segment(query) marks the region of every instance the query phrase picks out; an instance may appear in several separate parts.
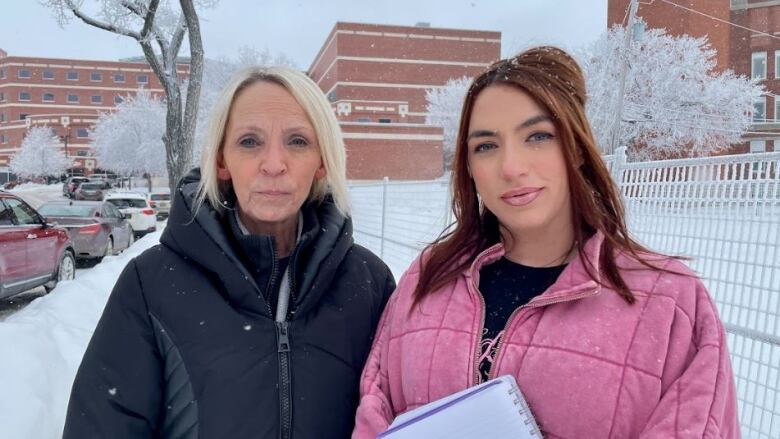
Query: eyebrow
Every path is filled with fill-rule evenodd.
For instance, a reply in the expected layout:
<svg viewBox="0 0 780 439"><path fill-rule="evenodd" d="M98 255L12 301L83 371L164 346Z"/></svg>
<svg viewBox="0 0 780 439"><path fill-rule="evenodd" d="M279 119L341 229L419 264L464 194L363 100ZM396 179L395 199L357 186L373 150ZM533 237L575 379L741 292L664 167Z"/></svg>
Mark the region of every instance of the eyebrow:
<svg viewBox="0 0 780 439"><path fill-rule="evenodd" d="M523 122L517 126L516 125L515 131L527 128L540 123L548 121L551 122L552 120L550 116L545 114L541 114L532 117ZM493 137L497 136L497 132L489 130L475 130L469 134L467 138L467 142L474 138L483 137Z"/></svg>

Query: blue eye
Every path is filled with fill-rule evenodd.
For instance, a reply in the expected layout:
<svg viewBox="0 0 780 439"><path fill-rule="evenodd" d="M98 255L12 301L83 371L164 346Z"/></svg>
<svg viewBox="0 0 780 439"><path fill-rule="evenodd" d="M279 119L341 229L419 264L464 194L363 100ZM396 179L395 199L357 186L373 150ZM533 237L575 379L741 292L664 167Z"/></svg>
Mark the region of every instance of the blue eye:
<svg viewBox="0 0 780 439"><path fill-rule="evenodd" d="M243 147L250 148L259 145L259 142L253 137L246 137L244 138L239 140L239 145Z"/></svg>
<svg viewBox="0 0 780 439"><path fill-rule="evenodd" d="M289 142L290 145L301 147L307 146L309 145L309 141L305 138L300 136L296 136L292 138L291 138Z"/></svg>
<svg viewBox="0 0 780 439"><path fill-rule="evenodd" d="M479 143L481 144L477 144L474 148L474 152L477 153L493 149L497 147L498 146L492 143Z"/></svg>
<svg viewBox="0 0 780 439"><path fill-rule="evenodd" d="M541 142L547 140L553 139L553 135L547 132L537 132L528 137L528 141L535 142Z"/></svg>

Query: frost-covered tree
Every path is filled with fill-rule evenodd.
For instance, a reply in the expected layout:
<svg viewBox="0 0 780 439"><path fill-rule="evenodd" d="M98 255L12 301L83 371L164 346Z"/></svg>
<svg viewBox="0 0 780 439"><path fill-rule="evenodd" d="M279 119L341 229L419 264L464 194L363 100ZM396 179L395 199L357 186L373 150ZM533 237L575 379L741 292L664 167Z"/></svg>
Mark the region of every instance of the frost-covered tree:
<svg viewBox="0 0 780 439"><path fill-rule="evenodd" d="M129 96L111 112L101 113L90 136L93 142L93 148L101 167L125 176L144 174L152 176L166 176L165 149L162 138L165 132L166 112L165 102L154 97L148 90L141 89L133 96Z"/></svg>
<svg viewBox="0 0 780 439"><path fill-rule="evenodd" d="M426 94L426 121L428 125L443 127L443 146L445 171L451 169L455 151L455 144L459 125L462 105L472 79L466 77L449 80L443 87L427 89Z"/></svg>
<svg viewBox="0 0 780 439"><path fill-rule="evenodd" d="M71 163L65 156L58 139L50 127L33 127L27 133L22 141L20 151L12 156L9 166L12 172L22 177L27 178L51 176L59 176L63 174Z"/></svg>
<svg viewBox="0 0 780 439"><path fill-rule="evenodd" d="M166 154L165 158L171 190L192 164L193 138L195 134L203 66L204 53L196 7L212 7L218 0L96 0L89 2L85 0L39 0L42 4L52 9L59 23L63 26L75 17L89 25L116 34L134 38L140 45L147 60L166 93L166 127L163 139ZM182 61L178 56L186 34L188 38L189 57L187 63L189 67L185 91L181 89L182 83L176 68Z"/></svg>
<svg viewBox="0 0 780 439"><path fill-rule="evenodd" d="M737 75L730 71L718 72L714 70L716 52L704 38L695 38L685 35L677 37L666 34L663 29L650 29L637 41L633 41L628 52L628 68L619 143L627 147L634 161L661 156L695 156L704 155L740 141L750 124L754 101L763 91L756 81ZM618 87L624 46L624 28L616 25L578 55L586 76L589 98L587 111L597 139L603 150L608 151L614 123L619 91Z"/></svg>

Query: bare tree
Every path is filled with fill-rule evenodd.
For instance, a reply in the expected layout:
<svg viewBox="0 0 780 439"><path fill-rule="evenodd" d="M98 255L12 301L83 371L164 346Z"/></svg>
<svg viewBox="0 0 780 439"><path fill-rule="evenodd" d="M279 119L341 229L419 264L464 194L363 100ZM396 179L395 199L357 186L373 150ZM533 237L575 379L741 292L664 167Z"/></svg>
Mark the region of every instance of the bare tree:
<svg viewBox="0 0 780 439"><path fill-rule="evenodd" d="M85 0L41 0L42 4L53 10L60 25L65 25L72 20L71 15L89 25L116 34L134 38L140 45L147 61L162 85L166 95L166 124L163 142L165 146L169 185L171 190L192 164L192 145L197 122L198 106L203 68L204 53L196 7L212 7L217 0L178 0L178 7L170 5L176 0L96 0L89 12L84 7ZM186 33L190 55L186 94L181 89L182 82L177 73L178 56Z"/></svg>
<svg viewBox="0 0 780 439"><path fill-rule="evenodd" d="M426 124L443 127L443 140L444 162L445 171L450 171L454 160L457 133L460 121L461 111L466 94L473 78L465 77L450 79L443 87L426 90Z"/></svg>

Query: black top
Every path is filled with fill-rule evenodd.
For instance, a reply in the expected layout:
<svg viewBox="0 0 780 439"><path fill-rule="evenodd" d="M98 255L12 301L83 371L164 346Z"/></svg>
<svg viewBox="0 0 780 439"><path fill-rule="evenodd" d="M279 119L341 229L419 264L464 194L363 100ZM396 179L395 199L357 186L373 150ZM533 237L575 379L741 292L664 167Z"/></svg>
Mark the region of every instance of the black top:
<svg viewBox="0 0 780 439"><path fill-rule="evenodd" d="M553 284L567 265L551 267L531 267L513 262L504 257L491 264L481 268L480 275L479 288L485 300L485 324L482 337L480 363L480 372L483 380L487 380L496 350L508 320L514 311L545 291Z"/></svg>
<svg viewBox="0 0 780 439"><path fill-rule="evenodd" d="M128 263L117 281L87 349L74 382L63 435L64 439L110 438L115 439L159 438L174 439L242 438L347 439L352 432L359 395L359 377L371 346L373 335L386 302L395 285L390 271L375 255L353 242L351 220L338 212L332 199L303 205L303 232L289 259L292 277L290 306L286 322L275 323L267 298L276 265L274 243L270 237L259 237L258 252L249 262L232 242L226 215L215 210L207 201L199 210L195 204L199 173L190 174L176 191L170 217L159 243Z"/></svg>

